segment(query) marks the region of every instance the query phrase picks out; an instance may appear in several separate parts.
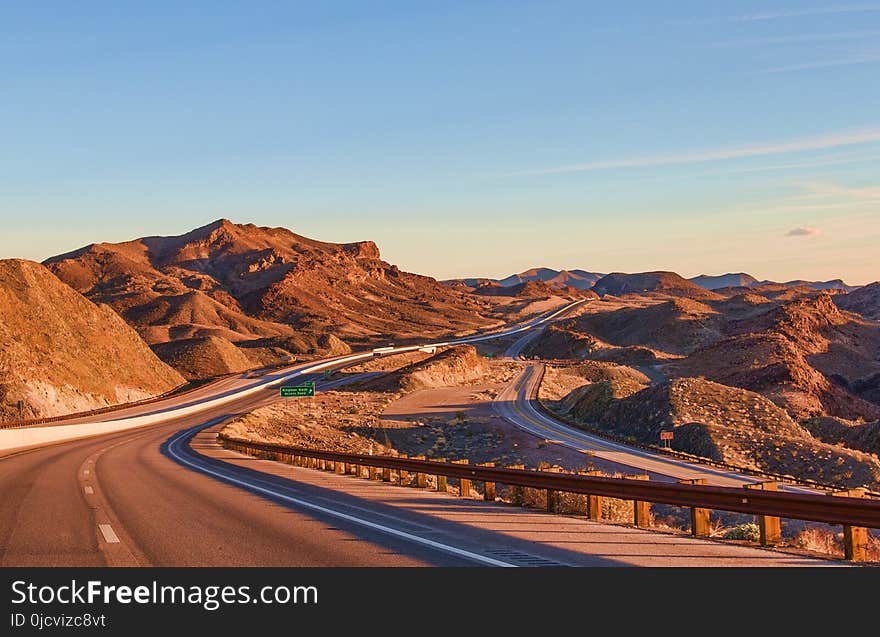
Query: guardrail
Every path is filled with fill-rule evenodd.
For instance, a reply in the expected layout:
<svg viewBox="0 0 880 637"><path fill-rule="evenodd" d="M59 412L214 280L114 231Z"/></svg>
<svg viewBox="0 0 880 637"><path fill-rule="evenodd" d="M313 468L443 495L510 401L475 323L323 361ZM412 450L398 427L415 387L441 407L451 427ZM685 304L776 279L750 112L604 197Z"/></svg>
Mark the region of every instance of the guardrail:
<svg viewBox="0 0 880 637"><path fill-rule="evenodd" d="M436 476L437 491L447 491L447 478L460 480L460 496L471 497L471 482L484 482L484 500L495 500L496 484L547 491L548 510L554 511L560 493L587 495L587 518L594 520L602 519L601 497L633 500L633 525L640 527L648 526L650 502L691 508L691 534L704 537L709 535L709 509L758 515L762 545L771 546L781 543L780 517L840 525L844 528L845 558L852 561L867 560L868 528L880 528L880 500L865 497L864 490L854 489L827 495L797 494L776 491L776 482L768 482L741 488L709 486L696 481L683 481L679 483L651 482L646 475L623 478L600 477L596 472L565 473L524 469L522 465L511 467L496 467L490 464L471 465L465 460L451 462L401 456L378 456L318 450L284 445L252 442L219 434L218 439L226 448L245 454L261 456L290 464L391 482L393 470L397 475L396 481L402 484L410 480L410 473L414 473L413 486L426 487L428 475Z"/></svg>
<svg viewBox="0 0 880 637"><path fill-rule="evenodd" d="M639 442L635 440L618 436L576 420L552 410L537 397L529 397L532 402L538 410L548 417L556 420L568 426L617 443L674 458L702 465L761 478L795 486L800 486L822 491L833 492L840 490L840 487L806 478L743 467L669 448ZM540 368L541 377L536 386L540 387L544 377L546 362ZM864 489L866 493L874 497L880 496L880 493Z"/></svg>

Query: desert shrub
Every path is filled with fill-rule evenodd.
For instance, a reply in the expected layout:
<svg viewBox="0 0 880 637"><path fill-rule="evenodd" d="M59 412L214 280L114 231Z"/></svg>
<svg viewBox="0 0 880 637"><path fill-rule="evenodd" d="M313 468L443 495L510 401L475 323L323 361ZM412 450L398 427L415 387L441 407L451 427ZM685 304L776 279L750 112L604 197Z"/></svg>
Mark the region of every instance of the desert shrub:
<svg viewBox="0 0 880 637"><path fill-rule="evenodd" d="M723 536L725 539L751 541L752 542L756 542L760 540L760 530L758 525L754 523L743 523L726 531Z"/></svg>

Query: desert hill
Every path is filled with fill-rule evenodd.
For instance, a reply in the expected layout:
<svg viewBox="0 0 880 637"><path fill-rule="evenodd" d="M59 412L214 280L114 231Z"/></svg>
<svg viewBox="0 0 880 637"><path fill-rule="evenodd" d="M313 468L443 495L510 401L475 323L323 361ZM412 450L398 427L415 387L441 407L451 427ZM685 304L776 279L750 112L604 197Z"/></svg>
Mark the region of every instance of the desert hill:
<svg viewBox="0 0 880 637"><path fill-rule="evenodd" d="M226 339L215 336L197 337L153 345L153 349L162 360L167 362L189 380L196 380L244 371L256 366L254 361L249 358L242 349L238 348Z"/></svg>
<svg viewBox="0 0 880 637"><path fill-rule="evenodd" d="M712 276L703 274L689 279L688 280L701 287L708 290L714 290L731 287L747 287L757 282L756 278L746 273L729 273L724 275Z"/></svg>
<svg viewBox="0 0 880 637"><path fill-rule="evenodd" d="M407 273L381 260L378 249L372 241L338 244L312 240L285 229L240 225L221 220L180 236L144 238L117 244L99 243L47 260L46 265L61 279L93 301L110 305L152 344L187 339L221 338L245 348L257 340L271 339L270 347L283 348L283 342L301 342L301 349L287 353L320 352L318 337L329 332L347 340L414 336L423 337L470 331L499 323L490 317L493 302L442 284L428 277Z"/></svg>
<svg viewBox="0 0 880 637"><path fill-rule="evenodd" d="M637 385L626 386L625 382L589 384L576 390L562 402L570 416L586 424L614 434L657 445L660 431L674 430L673 448L690 453L741 466L803 477L844 486L877 486L880 481L880 462L876 456L827 443L815 438L780 408L759 394L697 378L682 378L636 391Z"/></svg>
<svg viewBox="0 0 880 637"><path fill-rule="evenodd" d="M556 270L543 268L534 268L508 277L499 281L500 286L508 287L530 281L543 282L553 287L560 288L569 287L582 290L590 289L603 275L582 270Z"/></svg>
<svg viewBox="0 0 880 637"><path fill-rule="evenodd" d="M857 313L868 319L880 321L880 281L870 284L844 295L836 295L833 300L840 308Z"/></svg>
<svg viewBox="0 0 880 637"><path fill-rule="evenodd" d="M20 260L0 260L0 408L0 420L19 419L18 402L22 401L22 414L26 419L61 415L76 411L84 411L151 397L167 392L184 383L184 378L158 358L135 332L109 307L95 305L65 284L39 263Z"/></svg>
<svg viewBox="0 0 880 637"><path fill-rule="evenodd" d="M589 290L603 275L578 269L568 270L556 270L549 268L541 267L530 269L520 273L511 275L502 279L496 279L475 277L447 280L443 282L448 285L475 288L490 286L501 288L512 288L528 282L545 283L558 291L571 289L580 290Z"/></svg>
<svg viewBox="0 0 880 637"><path fill-rule="evenodd" d="M811 298L770 305L770 309L743 319L729 320L723 327L725 337L694 352L685 359L671 363L664 368L667 373L677 376L702 376L718 382L762 393L797 418L831 415L849 419L880 417L880 406L872 400L870 384L865 382L880 372L880 328L838 310L828 293L823 292Z"/></svg>
<svg viewBox="0 0 880 637"><path fill-rule="evenodd" d="M722 297L697 285L673 272L656 271L650 272L630 274L622 273L611 273L600 279L595 283L593 290L601 296L608 295L619 296L627 294L636 294L655 293L672 296L676 296L699 300L714 300Z"/></svg>
<svg viewBox="0 0 880 637"><path fill-rule="evenodd" d="M363 387L379 391L415 391L420 389L458 385L482 378L488 370L487 360L478 355L476 348L470 345L459 345L444 350L425 359L411 363L377 379L363 383Z"/></svg>

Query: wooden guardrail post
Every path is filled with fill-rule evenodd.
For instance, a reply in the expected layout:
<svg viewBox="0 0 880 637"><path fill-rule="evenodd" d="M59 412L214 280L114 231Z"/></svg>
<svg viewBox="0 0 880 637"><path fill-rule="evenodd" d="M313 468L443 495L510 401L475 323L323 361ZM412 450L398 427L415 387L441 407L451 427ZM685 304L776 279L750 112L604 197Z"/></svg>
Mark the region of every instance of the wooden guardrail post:
<svg viewBox="0 0 880 637"><path fill-rule="evenodd" d="M471 480L466 478L460 478L460 492L459 496L463 498L471 498ZM462 459L460 460L454 460L453 463L465 465L469 464L469 459Z"/></svg>
<svg viewBox="0 0 880 637"><path fill-rule="evenodd" d="M602 507L602 496L587 494L586 497L586 515L587 519L595 521L602 520L603 516ZM594 476L599 476L603 475L603 471L593 470L583 470L578 472L579 475Z"/></svg>
<svg viewBox="0 0 880 637"><path fill-rule="evenodd" d="M484 482L484 500L494 502L496 498L496 482ZM478 465L484 467L495 467L495 462L487 462Z"/></svg>
<svg viewBox="0 0 880 637"><path fill-rule="evenodd" d="M436 478L437 487L436 488L438 492L447 492L448 488L448 481L447 476L438 474L434 477ZM438 458L437 461L445 463L448 460L445 458Z"/></svg>
<svg viewBox="0 0 880 637"><path fill-rule="evenodd" d="M382 481L391 483L392 479L392 472L391 468L387 467L382 467Z"/></svg>
<svg viewBox="0 0 880 637"><path fill-rule="evenodd" d="M710 510L705 508L695 507L690 507L691 530L691 534L696 537L709 537L710 533ZM686 479L678 480L679 484L705 485L708 482L703 478L694 478L692 479Z"/></svg>
<svg viewBox="0 0 880 637"><path fill-rule="evenodd" d="M511 500L513 505L522 506L524 503L524 491L523 487L516 485L511 485ZM512 465L507 465L506 468L516 470L525 470L525 464L514 464Z"/></svg>
<svg viewBox="0 0 880 637"><path fill-rule="evenodd" d="M866 527L859 527L847 525L843 525L844 546L845 560L856 562L862 562L867 560L868 535L868 531ZM856 488L832 493L833 496L859 498L865 497L865 490L861 488Z"/></svg>
<svg viewBox="0 0 880 637"><path fill-rule="evenodd" d="M398 484L401 486L405 486L406 482L408 481L409 475L408 471L404 469L398 469ZM405 454L400 454L399 457L405 459L409 457Z"/></svg>
<svg viewBox="0 0 880 637"><path fill-rule="evenodd" d="M377 479L378 477L378 468L372 465L368 467L368 479L372 481Z"/></svg>
<svg viewBox="0 0 880 637"><path fill-rule="evenodd" d="M426 474L422 472L416 472L416 476L415 481L410 485L416 488L425 488L427 484ZM411 457L411 459L420 460L426 460L426 455L417 455Z"/></svg>
<svg viewBox="0 0 880 637"><path fill-rule="evenodd" d="M635 527L646 528L650 526L650 503L638 500L634 500L633 513L633 523ZM638 475L634 475L624 476L628 479L635 480L649 480L649 476L645 474Z"/></svg>
<svg viewBox="0 0 880 637"><path fill-rule="evenodd" d="M545 494L546 498L546 509L548 513L555 513L558 511L560 502L560 496L559 492L555 490L547 489ZM561 469L557 467L550 467L544 471L556 473L561 472Z"/></svg>
<svg viewBox="0 0 880 637"><path fill-rule="evenodd" d="M336 474L343 475L345 472L345 463L340 461L336 461L334 469Z"/></svg>
<svg viewBox="0 0 880 637"><path fill-rule="evenodd" d="M778 545L781 541L781 525L780 518L776 516L758 515L758 520L761 546L773 546ZM777 481L764 481L756 483L743 485L745 489L775 491L779 490Z"/></svg>

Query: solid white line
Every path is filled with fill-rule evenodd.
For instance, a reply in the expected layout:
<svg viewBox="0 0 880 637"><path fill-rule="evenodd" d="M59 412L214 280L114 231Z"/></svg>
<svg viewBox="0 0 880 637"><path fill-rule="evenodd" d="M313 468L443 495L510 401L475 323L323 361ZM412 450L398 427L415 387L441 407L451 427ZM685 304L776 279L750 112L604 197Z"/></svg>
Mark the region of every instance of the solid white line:
<svg viewBox="0 0 880 637"><path fill-rule="evenodd" d="M119 543L120 541L118 537L110 524L98 524L99 528L104 538L107 543Z"/></svg>
<svg viewBox="0 0 880 637"><path fill-rule="evenodd" d="M297 505L317 511L363 526L445 552L491 566L502 567L515 567L516 565L468 551L373 522L322 506L241 480L190 461L177 453L174 448L189 432L185 430L173 438L168 445L169 454L179 462L201 472L287 501Z"/></svg>

